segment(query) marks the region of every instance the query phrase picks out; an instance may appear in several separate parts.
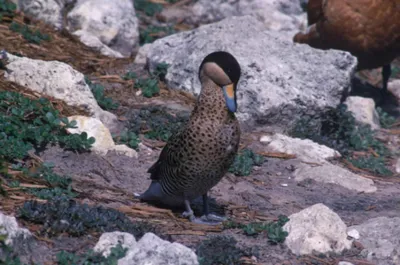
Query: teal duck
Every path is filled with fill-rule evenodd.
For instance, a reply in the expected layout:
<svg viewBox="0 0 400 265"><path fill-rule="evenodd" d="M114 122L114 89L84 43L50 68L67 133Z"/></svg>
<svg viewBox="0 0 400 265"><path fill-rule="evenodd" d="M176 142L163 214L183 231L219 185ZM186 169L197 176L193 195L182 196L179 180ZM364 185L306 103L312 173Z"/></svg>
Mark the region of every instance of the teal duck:
<svg viewBox="0 0 400 265"><path fill-rule="evenodd" d="M238 62L229 52L217 51L206 56L199 67L199 77L202 88L196 104L188 122L179 132L171 136L156 162L148 170L152 181L149 188L141 195L137 196L143 201L161 203L170 207L185 206L183 216L196 223L209 224L221 223L225 218L209 213L208 197L206 193L220 181L233 162L238 150L240 138L240 127L234 113L237 111L236 90L241 73L241 69ZM202 196L203 202L203 215L200 219L195 217L190 205L193 200Z"/></svg>

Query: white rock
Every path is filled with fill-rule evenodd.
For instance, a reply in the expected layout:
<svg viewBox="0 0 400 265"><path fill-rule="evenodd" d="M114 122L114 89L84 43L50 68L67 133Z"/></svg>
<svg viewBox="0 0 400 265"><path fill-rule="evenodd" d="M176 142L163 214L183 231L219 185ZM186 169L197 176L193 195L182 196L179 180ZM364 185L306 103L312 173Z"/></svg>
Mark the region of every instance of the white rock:
<svg viewBox="0 0 400 265"><path fill-rule="evenodd" d="M237 115L240 120L250 126L257 124L273 126L281 130L289 129L300 117L307 115L317 120L328 107L336 107L340 102L343 92L351 86L350 78L356 66L356 59L348 53L336 50L318 50L305 45L299 45L281 38L279 33L264 30L264 25L255 18L250 16L228 18L216 23L202 26L194 30L178 33L155 41L151 46L147 56L150 71L154 71L158 64L164 62L170 65L166 77L167 85L171 88L184 90L198 94L201 88L198 78L198 69L205 56L217 50L224 50L232 53L241 65L242 74L237 91L238 111Z"/></svg>
<svg viewBox="0 0 400 265"><path fill-rule="evenodd" d="M375 103L373 99L356 96L351 96L346 99L346 100L344 104L347 105L348 109L353 115L355 119L359 122L363 124L367 124L371 126L371 128L375 130L380 128L379 119L378 113L377 112L375 108Z"/></svg>
<svg viewBox="0 0 400 265"><path fill-rule="evenodd" d="M324 162L328 159L337 157L341 157L339 152L328 147L314 142L312 140L306 139L292 138L288 136L278 133L273 135L265 135L260 138L260 141L266 145L266 151L275 152L279 152L296 155L297 158L305 162L318 163Z"/></svg>
<svg viewBox="0 0 400 265"><path fill-rule="evenodd" d="M393 263L381 262L377 264L399 264L400 260L400 217L395 217L391 218L385 217L378 217L369 220L359 225L349 227L349 229L355 229L360 232L360 237L359 241L369 252L368 256L371 260L374 256L378 259L390 258Z"/></svg>
<svg viewBox="0 0 400 265"><path fill-rule="evenodd" d="M20 240L21 238L26 239L32 236L28 229L24 228L20 228L17 222L15 217L4 215L4 214L0 212L0 235L7 235L7 239L5 240L5 244L9 245L13 245L13 240L15 239Z"/></svg>
<svg viewBox="0 0 400 265"><path fill-rule="evenodd" d="M377 189L372 180L365 178L353 173L348 170L329 163L325 163L319 166L312 166L305 164L300 165L293 174L296 181L302 181L306 179L312 179L319 182L326 183L336 184L341 186L350 190L354 190L358 192L362 192L369 193L376 192Z"/></svg>
<svg viewBox="0 0 400 265"><path fill-rule="evenodd" d="M42 20L54 26L59 29L63 27L63 19L62 14L66 4L74 2L71 0L19 0L18 3L19 9L28 15L36 19Z"/></svg>
<svg viewBox="0 0 400 265"><path fill-rule="evenodd" d="M355 264L345 261L341 261L337 264L340 265L353 265Z"/></svg>
<svg viewBox="0 0 400 265"><path fill-rule="evenodd" d="M68 117L69 121L75 120L77 123L76 128L69 128L66 130L70 133L74 133L79 134L83 132L87 133L88 137L94 137L95 141L92 146L91 151L97 154L104 156L110 151L115 151L119 154L127 155L128 156L137 158L137 152L124 145L115 145L111 134L108 128L99 120L95 118L77 115Z"/></svg>
<svg viewBox="0 0 400 265"><path fill-rule="evenodd" d="M121 145L115 145L113 149L116 153L120 155L124 155L133 158L138 158L138 153L133 149L123 144L119 144Z"/></svg>
<svg viewBox="0 0 400 265"><path fill-rule="evenodd" d="M189 20L198 23L209 23L216 22L228 17L237 16L249 15L253 16L263 23L266 29L269 29L279 31L291 31L298 30L301 26L303 19L303 14L305 15L301 8L300 4L298 0L227 0L198 0L193 6Z"/></svg>
<svg viewBox="0 0 400 265"><path fill-rule="evenodd" d="M100 108L91 91L89 86L85 82L84 75L77 71L67 64L56 61L49 61L35 60L24 57L19 57L6 53L10 60L6 67L11 71L4 74L6 79L17 83L41 94L44 94L62 100L69 106L83 107L92 116L101 120L108 128L113 127L117 120L115 115Z"/></svg>
<svg viewBox="0 0 400 265"><path fill-rule="evenodd" d="M388 84L388 89L398 100L399 102L400 100L400 79L395 79L397 80L390 81Z"/></svg>
<svg viewBox="0 0 400 265"><path fill-rule="evenodd" d="M147 53L149 52L151 45L152 44L148 43L140 47L138 52L135 58L134 63L137 64L146 64L147 60Z"/></svg>
<svg viewBox="0 0 400 265"><path fill-rule="evenodd" d="M69 13L67 17L68 25L68 29L80 37L82 42L91 47L99 49L105 55L116 57L129 57L134 49L138 46L139 38L138 21L132 0L78 0L75 6Z"/></svg>
<svg viewBox="0 0 400 265"><path fill-rule="evenodd" d="M359 232L355 229L350 229L347 231L347 235L357 240L361 237L360 236Z"/></svg>
<svg viewBox="0 0 400 265"><path fill-rule="evenodd" d="M338 253L350 248L353 242L347 239L346 226L339 216L323 204L317 204L289 216L289 222L284 225L283 229L288 232L288 236L284 242L295 255L303 255L310 254L314 251L321 253L333 252Z"/></svg>
<svg viewBox="0 0 400 265"><path fill-rule="evenodd" d="M146 233L137 243L134 247L130 248L127 253L126 256L118 261L118 265L133 265L131 264L140 265L195 265L199 264L197 258L196 254L190 249L182 244L176 243L171 243L167 241L161 239L152 233Z"/></svg>
<svg viewBox="0 0 400 265"><path fill-rule="evenodd" d="M103 233L99 239L98 243L95 246L93 250L97 252L101 253L106 257L111 254L111 249L119 244L124 248L131 248L135 246L136 242L135 237L131 234L123 232L116 231L116 232Z"/></svg>
<svg viewBox="0 0 400 265"><path fill-rule="evenodd" d="M395 167L396 173L400 173L400 158L398 158L396 164L396 169Z"/></svg>

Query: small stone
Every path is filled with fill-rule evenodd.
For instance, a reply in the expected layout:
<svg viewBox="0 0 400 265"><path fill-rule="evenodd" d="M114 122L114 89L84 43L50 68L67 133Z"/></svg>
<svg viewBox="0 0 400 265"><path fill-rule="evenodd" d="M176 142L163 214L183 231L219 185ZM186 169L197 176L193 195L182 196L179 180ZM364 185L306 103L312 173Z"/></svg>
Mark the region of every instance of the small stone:
<svg viewBox="0 0 400 265"><path fill-rule="evenodd" d="M4 215L1 211L0 214L0 235L6 235L7 239L5 240L5 244L8 245L13 245L13 240L16 239L21 239L21 237L25 239L32 236L30 235L32 235L27 228L20 228L17 222L15 217L11 216Z"/></svg>
<svg viewBox="0 0 400 265"><path fill-rule="evenodd" d="M352 229L348 231L347 234L348 236L357 240L361 237L360 236L359 232L355 229Z"/></svg>
<svg viewBox="0 0 400 265"><path fill-rule="evenodd" d="M102 253L106 258L111 253L111 249L119 244L124 248L131 248L135 246L136 242L135 237L131 234L123 232L121 232L115 231L117 232L113 232L103 233L99 239L98 243L95 246L93 250L96 252Z"/></svg>
<svg viewBox="0 0 400 265"><path fill-rule="evenodd" d="M351 190L368 193L376 192L377 188L374 184L373 180L365 178L356 174L355 174L348 170L339 166L328 163L325 163L319 166L312 166L305 164L301 164L293 173L295 180L299 182L308 179L312 179L319 182L336 184Z"/></svg>
<svg viewBox="0 0 400 265"><path fill-rule="evenodd" d="M390 81L388 84L388 91L390 91L400 103L400 79L395 79L397 80Z"/></svg>
<svg viewBox="0 0 400 265"><path fill-rule="evenodd" d="M375 103L373 99L356 96L351 96L346 99L345 104L347 105L348 109L353 115L355 119L359 122L363 124L366 124L371 126L371 128L375 130L380 128L379 119L378 113L377 112L375 108Z"/></svg>
<svg viewBox="0 0 400 265"><path fill-rule="evenodd" d="M397 161L396 166L396 170L395 168L396 172L396 173L400 173L400 158L398 158Z"/></svg>
<svg viewBox="0 0 400 265"><path fill-rule="evenodd" d="M285 183L282 183L281 186L283 187L287 187L289 185Z"/></svg>
<svg viewBox="0 0 400 265"><path fill-rule="evenodd" d="M124 155L133 158L138 158L138 156L137 152L133 149L123 144L121 145L115 145L113 149L116 153L120 155Z"/></svg>
<svg viewBox="0 0 400 265"><path fill-rule="evenodd" d="M327 159L339 157L341 156L339 152L328 147L314 142L312 140L306 139L292 138L288 136L278 133L273 135L265 135L260 138L260 141L265 144L266 151L273 152L278 152L296 155L297 158L302 160L305 162L316 163L325 162Z"/></svg>
<svg viewBox="0 0 400 265"><path fill-rule="evenodd" d="M353 265L355 264L345 261L341 261L337 264L340 265Z"/></svg>
<svg viewBox="0 0 400 265"><path fill-rule="evenodd" d="M345 224L338 215L323 204L319 203L289 216L289 222L286 223L283 228L288 234L285 243L294 254L299 255L305 255L313 253L315 251L322 253L332 252L339 253L346 249L351 249L352 242L347 239L346 228L347 228ZM331 243L335 241L335 245Z"/></svg>

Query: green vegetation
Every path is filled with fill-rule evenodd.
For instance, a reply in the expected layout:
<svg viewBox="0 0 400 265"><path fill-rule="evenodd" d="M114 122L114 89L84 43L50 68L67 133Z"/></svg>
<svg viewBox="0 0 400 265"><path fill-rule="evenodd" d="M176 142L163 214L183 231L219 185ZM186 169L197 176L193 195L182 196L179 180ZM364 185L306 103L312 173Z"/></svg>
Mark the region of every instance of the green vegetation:
<svg viewBox="0 0 400 265"><path fill-rule="evenodd" d="M139 41L141 45L143 45L147 43L151 43L157 39L168 36L169 35L176 33L175 32L174 28L170 26L153 26L149 25L145 30L140 31Z"/></svg>
<svg viewBox="0 0 400 265"><path fill-rule="evenodd" d="M98 104L102 109L106 110L110 110L117 109L119 105L118 103L114 102L111 98L107 98L104 94L104 86L100 84L96 84L92 82L89 78L85 76L85 82L87 83L91 90Z"/></svg>
<svg viewBox="0 0 400 265"><path fill-rule="evenodd" d="M384 111L379 107L376 108L379 118L380 124L382 128L389 128L396 122L396 118L390 115Z"/></svg>
<svg viewBox="0 0 400 265"><path fill-rule="evenodd" d="M86 133L79 134L68 134L65 129L68 128L75 128L76 122L74 121L69 122L67 118L61 118L59 112L55 110L47 99L41 98L37 100L33 100L14 92L4 92L0 91L0 146L3 146L0 150L0 158L10 162L16 159L24 159L28 154L28 152L34 148L42 148L50 143L53 144L57 143L66 148L78 151L88 150L95 140L93 137L88 138Z"/></svg>
<svg viewBox="0 0 400 265"><path fill-rule="evenodd" d="M369 125L361 125L357 124L355 119L351 113L347 109L346 105L340 105L336 108L332 109L321 115L322 120L316 121L311 118L304 118L298 121L290 133L291 136L301 138L307 138L319 143L330 147L339 151L345 158L356 166L360 168L366 169L374 173L386 175L390 175L394 174L385 166L384 159L390 155L390 152L384 144L375 138L375 134ZM358 158L353 158L353 151L361 151L370 152L372 149L378 156L369 153L368 157Z"/></svg>
<svg viewBox="0 0 400 265"><path fill-rule="evenodd" d="M166 109L158 106L152 106L150 107L142 108L137 115L136 115L131 119L132 121L129 125L129 130L136 133L136 134L143 133L145 137L150 139L154 139L166 142L170 136L179 130L187 121L189 117L187 113L179 113L176 115L172 115L167 112Z"/></svg>
<svg viewBox="0 0 400 265"><path fill-rule="evenodd" d="M131 148L137 150L140 142L140 140L137 134L128 130L124 129L120 134L119 136L115 136L113 137L114 141L118 144L125 144Z"/></svg>
<svg viewBox="0 0 400 265"><path fill-rule="evenodd" d="M230 221L224 223L224 229L233 229L238 228L242 229L245 235L250 236L254 236L258 235L262 233L267 233L268 240L273 244L283 243L286 238L288 234L287 232L283 230L283 227L289 220L287 216L283 215L279 216L277 221L272 222L268 223L257 222L251 223L245 225L238 223Z"/></svg>
<svg viewBox="0 0 400 265"><path fill-rule="evenodd" d="M241 264L240 259L245 256L251 256L251 251L247 250L242 250L236 246L237 242L233 237L229 236L213 236L201 242L198 247L196 251L200 265L236 265Z"/></svg>
<svg viewBox="0 0 400 265"><path fill-rule="evenodd" d="M228 171L238 176L247 176L251 173L253 166L261 166L265 160L264 157L253 152L252 150L248 149L244 149L237 155L234 162Z"/></svg>
<svg viewBox="0 0 400 265"><path fill-rule="evenodd" d="M80 204L73 200L66 199L64 196L60 198L55 198L51 201L44 203L39 203L36 201L26 201L23 206L19 209L18 217L33 223L43 225L40 233L50 236L54 236L66 232L72 236L81 236L93 231L100 232L107 232L118 231L127 232L133 234L137 239L142 237L147 232L151 232L156 233L154 227L146 223L142 222L132 223L126 215L116 210L99 206L89 206L86 204Z"/></svg>
<svg viewBox="0 0 400 265"><path fill-rule="evenodd" d="M152 16L162 11L163 7L161 4L150 2L152 1L144 0L135 0L134 2L135 10L140 11L144 13L148 16Z"/></svg>
<svg viewBox="0 0 400 265"><path fill-rule="evenodd" d="M149 98L154 96L155 95L159 94L160 90L159 85L159 81L164 79L168 69L169 65L165 63L161 63L156 66L156 68L153 73L151 73L149 78L141 79L137 79L135 83L134 87L137 88L141 89L143 96ZM125 78L127 78L133 76L132 73L129 76L125 74Z"/></svg>
<svg viewBox="0 0 400 265"><path fill-rule="evenodd" d="M97 253L92 250L89 251L83 255L77 255L73 253L62 251L57 254L57 264L60 265L117 265L118 259L125 257L127 250L126 248L123 248L120 244L115 247L111 248L111 253L106 259L101 253Z"/></svg>
<svg viewBox="0 0 400 265"><path fill-rule="evenodd" d="M38 30L33 31L26 25L22 25L15 22L12 22L10 26L9 25L9 29L15 32L19 33L29 42L40 45L42 41L49 41L51 37L47 34L43 34Z"/></svg>
<svg viewBox="0 0 400 265"><path fill-rule="evenodd" d="M0 0L0 22L2 21L4 17L10 17L10 18L14 17L16 9L16 4L8 0Z"/></svg>

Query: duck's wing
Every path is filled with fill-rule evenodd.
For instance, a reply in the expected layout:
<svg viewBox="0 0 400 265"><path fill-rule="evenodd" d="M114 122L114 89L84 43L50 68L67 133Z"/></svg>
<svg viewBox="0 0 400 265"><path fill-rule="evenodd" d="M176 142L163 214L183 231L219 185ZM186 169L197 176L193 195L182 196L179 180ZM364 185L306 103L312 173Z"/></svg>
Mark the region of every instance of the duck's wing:
<svg viewBox="0 0 400 265"><path fill-rule="evenodd" d="M148 170L147 173L151 173L150 178L153 180L158 180L162 178L163 174L161 168L167 168L171 170L171 171L175 171L180 165L180 160L179 156L183 134L183 132L179 133L171 136L167 143L162 150L158 159Z"/></svg>

